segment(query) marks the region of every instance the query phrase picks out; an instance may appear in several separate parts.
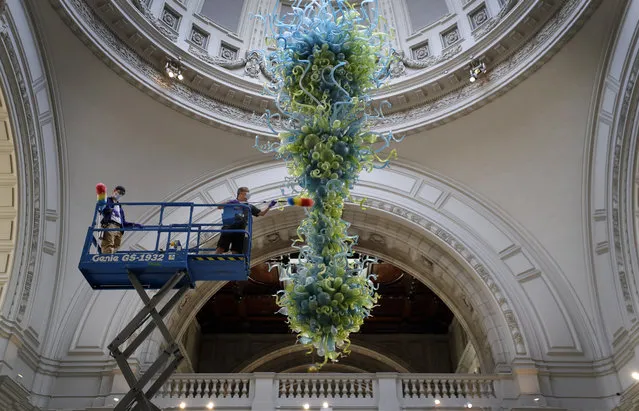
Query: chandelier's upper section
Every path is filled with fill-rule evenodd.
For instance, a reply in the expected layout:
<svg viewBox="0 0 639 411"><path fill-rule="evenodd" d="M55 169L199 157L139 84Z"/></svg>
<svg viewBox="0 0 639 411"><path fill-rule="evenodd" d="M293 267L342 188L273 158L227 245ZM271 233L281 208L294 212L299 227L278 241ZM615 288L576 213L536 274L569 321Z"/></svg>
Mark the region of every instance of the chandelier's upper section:
<svg viewBox="0 0 639 411"><path fill-rule="evenodd" d="M256 17L274 13L285 16L292 10L290 0L52 0L65 19L90 46L117 71L164 102L199 119L258 134L266 132L266 124L260 115L268 109L275 111L272 99L262 93L264 83L270 81L266 67L268 62L264 54L268 22ZM595 8L599 0L379 0L375 2L358 1L356 7L376 7L388 26L396 28L391 40L397 57L391 67L392 77L389 86L378 91L374 97L377 101L388 100L393 106L375 128L405 131L436 125L467 112L478 104L505 91L513 81L535 68L555 51ZM167 76L167 62L170 66L173 77Z"/></svg>

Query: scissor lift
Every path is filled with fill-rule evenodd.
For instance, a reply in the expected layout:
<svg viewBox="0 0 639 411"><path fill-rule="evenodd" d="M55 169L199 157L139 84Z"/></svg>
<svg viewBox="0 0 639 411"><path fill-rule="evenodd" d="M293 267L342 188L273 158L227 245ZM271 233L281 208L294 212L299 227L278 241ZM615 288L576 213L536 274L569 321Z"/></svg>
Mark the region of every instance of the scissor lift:
<svg viewBox="0 0 639 411"><path fill-rule="evenodd" d="M149 209L159 209L159 225L146 225L141 228L126 228L106 229L99 226L99 206L95 210L92 225L88 228L79 268L90 285L97 290L135 289L145 305L108 346L130 388L129 392L118 402L114 410L160 410L150 402L153 396L177 368L183 357L178 345L162 320L180 300L187 290L194 287L197 281L214 281L245 280L248 276L250 264L252 221L249 205L241 204L226 205L183 203L120 203L128 212L137 207ZM137 379L127 360L155 329L159 329L167 343L166 348L144 374ZM98 239L107 231L123 231L126 237L136 233L144 235L145 243L155 243L154 247L143 250L120 251L113 254L101 254ZM246 208L247 221L246 230L222 230L222 224L202 221L219 207ZM242 233L244 241L243 254L215 254L215 249L207 246L215 235L224 232ZM178 289L159 310L158 306L174 289ZM150 298L146 290L160 290ZM131 339L127 346L122 346Z"/></svg>

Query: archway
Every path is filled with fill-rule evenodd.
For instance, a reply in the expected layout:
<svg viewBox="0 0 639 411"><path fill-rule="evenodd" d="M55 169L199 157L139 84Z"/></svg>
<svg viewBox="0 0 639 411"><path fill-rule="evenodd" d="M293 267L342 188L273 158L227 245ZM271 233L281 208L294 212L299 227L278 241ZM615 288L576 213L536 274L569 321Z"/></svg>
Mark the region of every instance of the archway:
<svg viewBox="0 0 639 411"><path fill-rule="evenodd" d="M572 300L573 294L559 269L534 239L499 209L481 200L468 189L415 166L399 165L392 170L378 170L364 177L354 192L356 200L365 196L368 200L366 211L351 206L344 217L352 223L353 232L360 231L359 250L377 255L418 277L438 293L465 324L483 362L482 369L486 371L509 371L513 364L542 361L546 364L556 361L563 355L591 358L600 350L596 343L585 337L592 331L580 304ZM204 177L195 184L177 193L172 199L216 202L231 197L234 190L241 185L251 186L254 200L278 197L280 183L286 175L286 169L279 164L262 163L239 167L211 178ZM269 217L257 220L254 231L253 263L257 264L289 249L291 236L300 218L293 213L273 213ZM169 321L173 332L181 335L199 308L222 285L218 284L202 284L187 295ZM136 300L125 298L126 304L120 304L116 319L124 317ZM435 275L431 276L417 273L432 262ZM113 321L108 335L116 333L120 322ZM160 346L156 341L145 352L152 353ZM455 267L456 276L446 275L448 267ZM138 243L143 239L131 237L129 245ZM435 283L436 277L441 283L438 287Z"/></svg>
<svg viewBox="0 0 639 411"><path fill-rule="evenodd" d="M7 294L8 284L10 280L15 257L18 229L19 190L16 152L17 152L13 129L10 119L5 92L0 82L0 238L3 243L3 249L0 253L0 309L3 305Z"/></svg>

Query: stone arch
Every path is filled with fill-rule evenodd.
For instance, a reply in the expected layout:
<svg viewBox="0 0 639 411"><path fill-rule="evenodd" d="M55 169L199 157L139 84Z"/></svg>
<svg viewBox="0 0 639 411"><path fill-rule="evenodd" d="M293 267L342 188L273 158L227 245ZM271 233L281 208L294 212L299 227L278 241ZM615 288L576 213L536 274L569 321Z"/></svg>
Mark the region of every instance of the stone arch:
<svg viewBox="0 0 639 411"><path fill-rule="evenodd" d="M262 352L249 359L238 369L237 373L248 373L255 372L261 366L265 364L278 359L295 353L306 352L307 348L297 344L295 345L289 345L274 349L269 350L268 352ZM409 371L405 364L388 356L361 345L356 344L352 344L350 348L352 352L368 357L373 358L397 372L408 373ZM359 368L359 372L363 372Z"/></svg>
<svg viewBox="0 0 639 411"><path fill-rule="evenodd" d="M509 361L505 353L515 351L509 344L507 328L504 324L494 322L495 313L483 308L483 301L492 298L471 273L443 250L440 246L424 237L413 234L414 242L421 244L421 250L409 242L396 237L396 232L411 234L410 226L400 223L399 219L392 224L392 230L378 230L377 222L366 224L356 222L365 214L358 207L351 205L347 209L344 216L347 221L354 221L351 232L361 235L357 250L366 254L374 255L398 267L431 288L448 306L459 319L477 350L483 369L491 370L498 364L505 364ZM303 213L298 209L262 219L261 223L254 226L254 240L252 264L259 264L273 257L293 250L290 246L291 242L296 236L296 229ZM225 283L201 283L184 298L181 305L176 308L168 321L171 332L175 335L182 336L200 309ZM379 243L380 238L394 239L395 245L387 246ZM389 223L386 213L378 212L380 220ZM264 225L275 229L263 229ZM368 218L371 210L367 210ZM490 334L487 330L493 330Z"/></svg>
<svg viewBox="0 0 639 411"><path fill-rule="evenodd" d="M377 221L381 226L400 222L407 226L405 237L424 247L438 245L443 252L439 258L450 266L455 263L462 266L468 283L475 287L472 295L481 298L482 318L493 325L482 333L475 333L473 343L489 335L495 368L483 365L482 370L509 370L512 364L540 361L547 364L560 360L561 356L580 357L590 361L602 349L587 336L593 334L593 328L562 272L533 237L506 214L465 187L412 164L396 164L392 170L377 170L370 174L364 174L354 193L355 199L368 197L368 212L354 215L352 228L356 230L370 212L384 213L388 218ZM218 202L230 197L238 185L250 185L255 201L280 196L279 187L286 174L285 167L275 162L244 165L217 173L215 178L204 176L192 185L171 196L170 200ZM286 250L287 244L267 244L268 235L281 229L282 221L258 220L254 233L254 264ZM179 324L183 324L197 312L197 302L211 296L219 285L203 284L190 293L169 321L175 333L181 334ZM444 296L444 301L454 308L464 302ZM131 236L130 243L142 240ZM116 333L118 329L112 328L109 335ZM386 232L392 238L394 232ZM411 259L418 254L414 250Z"/></svg>
<svg viewBox="0 0 639 411"><path fill-rule="evenodd" d="M15 257L16 239L17 233L19 202L20 193L16 165L16 156L17 148L14 140L13 129L2 84L0 82L0 147L2 151L0 159L2 183L0 183L0 197L4 200L0 201L0 211L2 215L0 219L0 237L4 239L6 245L0 257L0 306L1 308L7 293L8 284L10 280Z"/></svg>
<svg viewBox="0 0 639 411"><path fill-rule="evenodd" d="M619 14L619 25L611 36L605 63L599 79L600 83L594 100L593 117L586 149L586 177L584 183L589 189L584 191L585 217L584 224L587 228L588 240L586 250L588 254L590 271L589 276L595 295L593 299L596 305L595 323L602 332L595 335L606 348L604 355L612 357L615 368L622 371L635 356L637 333L635 324L638 318L639 302L639 252L639 226L637 222L636 211L639 199L639 189L637 175L639 168L639 35L636 28L636 16L639 11L639 1L631 0L624 5ZM636 385L628 370L618 376L622 389Z"/></svg>
<svg viewBox="0 0 639 411"><path fill-rule="evenodd" d="M0 87L5 93L7 112L15 139L16 151L16 168L19 184L17 199L19 205L17 209L18 219L15 254L15 262L1 310L0 333L13 336L11 344L18 344L19 357L28 358L21 366L25 386L30 387L40 360L50 358L50 347L56 340L50 336L57 331L50 319L56 296L61 290L56 287L64 272L64 265L59 258L64 252L63 236L65 219L63 205L67 188L61 184L65 176L65 163L64 142L61 136L60 121L54 108L57 104L55 87L52 82L46 59L37 31L30 23L30 12L22 1L0 6ZM3 326L12 324L10 329Z"/></svg>

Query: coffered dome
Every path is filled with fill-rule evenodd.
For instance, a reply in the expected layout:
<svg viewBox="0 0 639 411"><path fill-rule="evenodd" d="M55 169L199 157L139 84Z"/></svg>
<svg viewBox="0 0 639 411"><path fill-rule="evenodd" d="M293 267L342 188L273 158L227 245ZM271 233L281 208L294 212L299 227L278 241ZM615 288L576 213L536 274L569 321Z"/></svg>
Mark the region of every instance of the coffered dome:
<svg viewBox="0 0 639 411"><path fill-rule="evenodd" d="M268 133L262 114L268 109L275 110L271 99L262 93L264 83L270 81L263 52L268 31L267 23L259 17L275 12L285 19L292 6L290 1L266 0L88 0L84 1L54 0L60 13L76 28L76 32L112 67L148 93L187 114L208 122L254 134ZM542 63L559 48L592 11L596 2L590 0L544 1L522 0L380 0L358 2L369 13L378 12L388 25L395 28L391 36L397 59L391 66L392 77L389 86L377 91L374 97L378 102L386 100L393 105L375 126L379 129L406 132L440 124L467 112L502 93ZM486 69L476 82L469 81L469 70L482 63ZM180 67L179 80L167 76L166 66L174 62Z"/></svg>

